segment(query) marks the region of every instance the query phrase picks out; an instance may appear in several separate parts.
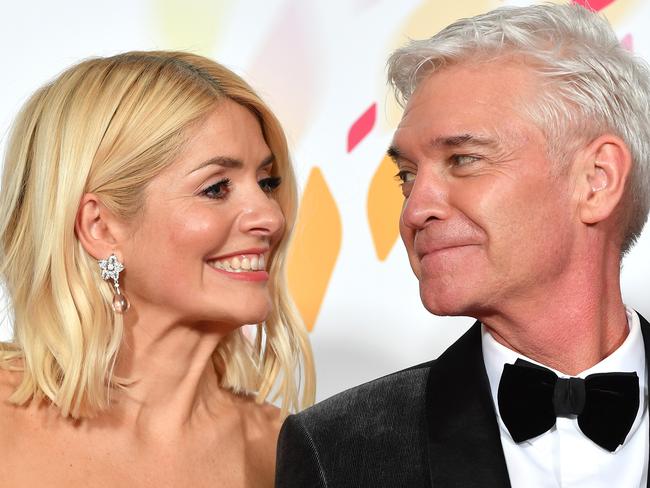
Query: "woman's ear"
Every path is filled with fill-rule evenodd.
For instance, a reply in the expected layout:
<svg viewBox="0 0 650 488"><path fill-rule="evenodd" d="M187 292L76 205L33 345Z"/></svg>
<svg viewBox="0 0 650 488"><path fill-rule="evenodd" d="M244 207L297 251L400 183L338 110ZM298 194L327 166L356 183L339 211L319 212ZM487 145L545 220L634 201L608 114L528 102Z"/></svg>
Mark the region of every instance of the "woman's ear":
<svg viewBox="0 0 650 488"><path fill-rule="evenodd" d="M580 217L585 224L595 224L608 218L615 210L623 198L631 167L631 156L626 144L618 137L611 135L603 135L592 142L583 154L582 173L579 180L581 186Z"/></svg>
<svg viewBox="0 0 650 488"><path fill-rule="evenodd" d="M88 254L97 259L104 259L114 252L119 245L119 240L115 237L120 235L119 228L120 224L117 220L96 195L91 193L85 193L80 202L75 221L75 232L80 242Z"/></svg>

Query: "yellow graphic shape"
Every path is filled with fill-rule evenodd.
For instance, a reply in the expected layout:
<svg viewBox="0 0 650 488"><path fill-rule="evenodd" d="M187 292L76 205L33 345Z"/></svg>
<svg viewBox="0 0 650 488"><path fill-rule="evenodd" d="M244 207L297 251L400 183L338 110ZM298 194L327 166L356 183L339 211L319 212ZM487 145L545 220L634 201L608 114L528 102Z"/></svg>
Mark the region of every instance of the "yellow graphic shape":
<svg viewBox="0 0 650 488"><path fill-rule="evenodd" d="M448 25L461 18L470 17L504 5L500 0L447 1L433 0L424 0L418 7L413 10L407 20L398 30L388 46L388 52L391 53L396 49L407 44L409 39L423 39L431 37ZM385 129L393 131L401 119L402 109L391 93L386 99L385 117L381 118ZM382 80L381 93L385 93L385 85Z"/></svg>
<svg viewBox="0 0 650 488"><path fill-rule="evenodd" d="M395 39L397 46L401 46L406 38L418 39L429 38L448 25L459 19L472 16L483 13L498 7L503 6L503 2L498 0L476 0L460 2L433 0L424 0L418 7L414 9L406 22L403 26L399 35L400 39Z"/></svg>
<svg viewBox="0 0 650 488"><path fill-rule="evenodd" d="M341 247L342 229L339 212L333 197L319 168L314 167L311 171L301 200L294 238L289 251L288 260L288 275L289 287L295 302L308 329L313 330L325 294Z"/></svg>
<svg viewBox="0 0 650 488"><path fill-rule="evenodd" d="M157 30L161 33L165 49L172 49L187 50L199 54L209 56L214 53L216 43L221 32L227 21L227 14L233 3L226 0L185 0L181 2L177 0L153 0L154 15L152 18L156 23Z"/></svg>
<svg viewBox="0 0 650 488"><path fill-rule="evenodd" d="M395 164L389 156L385 156L379 165L371 181L368 193L367 208L369 225L376 253L379 260L383 261L387 258L399 235L399 220L404 199L395 180L394 176L397 171Z"/></svg>
<svg viewBox="0 0 650 488"><path fill-rule="evenodd" d="M631 16L635 14L637 10L641 9L642 5L642 0L617 0L612 3L603 9L600 13L604 15L613 26L616 29L618 25L626 21Z"/></svg>

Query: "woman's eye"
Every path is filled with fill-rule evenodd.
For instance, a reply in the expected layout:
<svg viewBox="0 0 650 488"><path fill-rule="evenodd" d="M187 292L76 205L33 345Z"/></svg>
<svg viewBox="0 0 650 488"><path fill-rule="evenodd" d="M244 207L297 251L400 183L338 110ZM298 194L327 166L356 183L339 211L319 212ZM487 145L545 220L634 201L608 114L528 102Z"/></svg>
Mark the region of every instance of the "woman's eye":
<svg viewBox="0 0 650 488"><path fill-rule="evenodd" d="M259 187L266 193L272 193L280 186L281 182L281 177L268 177L258 181Z"/></svg>
<svg viewBox="0 0 650 488"><path fill-rule="evenodd" d="M413 172L405 170L400 170L395 176L395 178L401 182L402 184L411 182L415 179L415 175Z"/></svg>
<svg viewBox="0 0 650 488"><path fill-rule="evenodd" d="M230 179L226 178L211 185L202 191L201 194L209 198L216 199L220 199L225 198L228 192L231 185Z"/></svg>

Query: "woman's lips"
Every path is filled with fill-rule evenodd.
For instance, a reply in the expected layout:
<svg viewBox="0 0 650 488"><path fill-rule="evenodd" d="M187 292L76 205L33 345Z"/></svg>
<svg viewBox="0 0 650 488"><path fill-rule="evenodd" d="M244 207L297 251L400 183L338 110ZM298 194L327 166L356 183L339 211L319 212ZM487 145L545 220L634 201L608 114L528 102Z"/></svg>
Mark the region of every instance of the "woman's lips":
<svg viewBox="0 0 650 488"><path fill-rule="evenodd" d="M264 252L257 252L243 251L229 256L207 260L207 264L216 271L235 279L246 281L267 281L269 276L266 270L266 258Z"/></svg>

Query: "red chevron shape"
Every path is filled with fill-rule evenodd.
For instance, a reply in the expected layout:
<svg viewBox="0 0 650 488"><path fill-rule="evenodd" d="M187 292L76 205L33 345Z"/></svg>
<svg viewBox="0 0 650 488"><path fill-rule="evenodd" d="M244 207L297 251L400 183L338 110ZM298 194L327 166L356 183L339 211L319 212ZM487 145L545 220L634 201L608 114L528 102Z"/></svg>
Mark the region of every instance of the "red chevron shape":
<svg viewBox="0 0 650 488"><path fill-rule="evenodd" d="M375 125L376 117L376 103L373 103L351 126L348 133L347 144L347 153L351 152L370 132Z"/></svg>

